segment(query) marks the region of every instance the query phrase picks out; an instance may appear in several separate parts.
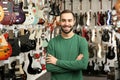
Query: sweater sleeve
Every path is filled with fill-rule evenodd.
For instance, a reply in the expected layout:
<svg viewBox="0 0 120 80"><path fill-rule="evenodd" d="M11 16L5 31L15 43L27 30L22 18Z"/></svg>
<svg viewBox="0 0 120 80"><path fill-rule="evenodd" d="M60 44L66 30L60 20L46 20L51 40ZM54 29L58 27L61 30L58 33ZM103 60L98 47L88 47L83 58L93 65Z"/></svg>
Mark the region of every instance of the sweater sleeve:
<svg viewBox="0 0 120 80"><path fill-rule="evenodd" d="M78 51L82 54L83 54L84 57L80 60L69 61L65 60L57 60L57 64L56 62L57 66L63 67L61 68L65 68L71 70L76 70L87 69L88 61L89 57L88 50L88 44L86 40L84 39L80 41L80 51Z"/></svg>
<svg viewBox="0 0 120 80"><path fill-rule="evenodd" d="M60 73L69 72L71 71L65 68L63 68L59 66L47 63L46 64L46 68L48 72L55 72ZM54 56L55 56L53 49L54 50L53 48L55 47L53 46L54 44L51 40L48 44L47 49L47 55L49 53L50 54Z"/></svg>

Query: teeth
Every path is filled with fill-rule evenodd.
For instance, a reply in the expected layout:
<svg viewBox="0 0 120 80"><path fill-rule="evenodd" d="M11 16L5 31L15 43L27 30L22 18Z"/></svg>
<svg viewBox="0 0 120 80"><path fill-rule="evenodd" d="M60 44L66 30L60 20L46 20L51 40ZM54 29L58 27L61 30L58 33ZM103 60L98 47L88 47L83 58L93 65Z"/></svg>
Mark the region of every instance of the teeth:
<svg viewBox="0 0 120 80"><path fill-rule="evenodd" d="M112 10L112 15L116 15L117 11L116 13L116 10Z"/></svg>
<svg viewBox="0 0 120 80"><path fill-rule="evenodd" d="M114 16L113 19L114 21L117 20L117 16Z"/></svg>

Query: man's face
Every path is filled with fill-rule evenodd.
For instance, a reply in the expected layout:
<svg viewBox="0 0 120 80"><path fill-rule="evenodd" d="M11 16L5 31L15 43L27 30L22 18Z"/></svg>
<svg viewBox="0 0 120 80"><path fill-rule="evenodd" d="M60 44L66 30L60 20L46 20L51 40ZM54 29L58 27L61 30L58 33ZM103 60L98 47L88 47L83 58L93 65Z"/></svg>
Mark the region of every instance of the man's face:
<svg viewBox="0 0 120 80"><path fill-rule="evenodd" d="M62 31L67 34L67 33L71 32L75 23L75 21L73 15L70 13L65 13L61 15L60 23L61 25Z"/></svg>

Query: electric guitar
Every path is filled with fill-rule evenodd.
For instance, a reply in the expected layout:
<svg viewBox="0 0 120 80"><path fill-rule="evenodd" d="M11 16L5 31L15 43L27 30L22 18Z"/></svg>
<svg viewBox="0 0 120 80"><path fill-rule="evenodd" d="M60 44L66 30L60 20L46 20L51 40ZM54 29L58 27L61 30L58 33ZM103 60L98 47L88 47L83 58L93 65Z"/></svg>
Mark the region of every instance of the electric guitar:
<svg viewBox="0 0 120 80"><path fill-rule="evenodd" d="M42 72L42 69L39 67L34 67L36 66L32 67L33 59L33 58L30 53L28 54L29 64L27 70L28 73L33 75L38 74Z"/></svg>
<svg viewBox="0 0 120 80"><path fill-rule="evenodd" d="M25 14L26 18L23 24L25 25L29 25L34 23L35 18L33 10L34 10L33 7L33 5L28 3L27 0L24 0L23 3L23 10Z"/></svg>
<svg viewBox="0 0 120 80"><path fill-rule="evenodd" d="M23 2L22 1L14 0L14 5L13 10L14 14L15 12L16 20L14 24L22 24L25 20L26 17L25 14L22 9L23 6Z"/></svg>
<svg viewBox="0 0 120 80"><path fill-rule="evenodd" d="M39 20L38 24L42 24L42 26L45 22L45 10L47 14L47 10L48 12L52 9L49 8L50 5L47 0L47 3L44 5L42 0L38 0L36 4L38 12L37 10L37 16L39 19Z"/></svg>
<svg viewBox="0 0 120 80"><path fill-rule="evenodd" d="M109 47L108 45L108 50L107 55L106 53L107 58L111 60L115 58L115 54L114 47L112 44L113 42L113 38L115 37L112 31L111 32L111 42L110 40L111 44Z"/></svg>
<svg viewBox="0 0 120 80"><path fill-rule="evenodd" d="M10 75L9 62L10 64L9 60L4 60L4 67L3 71L5 72L3 72L4 78L3 76L4 79L2 80L9 80L10 78L11 73Z"/></svg>
<svg viewBox="0 0 120 80"><path fill-rule="evenodd" d="M111 25L112 23L112 15L110 10L108 10L107 13L107 25Z"/></svg>
<svg viewBox="0 0 120 80"><path fill-rule="evenodd" d="M34 4L36 3L31 0L29 1L29 5L31 5L32 12L34 17L34 20L32 24L37 24L39 21L39 17L37 16L38 12L38 10L37 5Z"/></svg>
<svg viewBox="0 0 120 80"><path fill-rule="evenodd" d="M110 30L104 29L103 28L102 37L102 41L107 42L108 42L110 38L109 31Z"/></svg>
<svg viewBox="0 0 120 80"><path fill-rule="evenodd" d="M83 26L84 24L84 14L81 13L83 12L80 12L79 19L79 25ZM82 10L82 0L79 0L80 4L80 11L83 11Z"/></svg>
<svg viewBox="0 0 120 80"><path fill-rule="evenodd" d="M21 64L20 63L20 58L21 57L17 56L15 68L15 73L16 77L14 78L19 79L26 80L27 78L27 76L24 70L23 69L23 64L25 63Z"/></svg>
<svg viewBox="0 0 120 80"><path fill-rule="evenodd" d="M0 6L0 22L3 20L4 16L4 11L1 5Z"/></svg>
<svg viewBox="0 0 120 80"><path fill-rule="evenodd" d="M0 60L5 60L9 58L12 54L12 49L11 45L7 42L4 36L6 34L1 34L0 37Z"/></svg>
<svg viewBox="0 0 120 80"><path fill-rule="evenodd" d="M13 5L14 7L13 2L12 0L1 0L0 3L1 7L2 6L4 13L4 19L3 17L2 21L0 21L1 24L6 25L11 25L15 22L16 16L15 18L15 13L13 11Z"/></svg>

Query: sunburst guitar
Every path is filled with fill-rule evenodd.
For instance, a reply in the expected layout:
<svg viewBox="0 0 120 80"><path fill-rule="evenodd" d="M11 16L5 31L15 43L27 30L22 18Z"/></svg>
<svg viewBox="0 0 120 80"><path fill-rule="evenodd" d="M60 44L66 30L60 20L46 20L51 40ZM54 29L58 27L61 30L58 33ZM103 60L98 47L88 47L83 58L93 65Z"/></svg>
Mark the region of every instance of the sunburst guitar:
<svg viewBox="0 0 120 80"><path fill-rule="evenodd" d="M4 60L8 59L11 55L12 53L12 49L11 45L7 42L4 36L4 34L1 34L0 37L0 60Z"/></svg>

